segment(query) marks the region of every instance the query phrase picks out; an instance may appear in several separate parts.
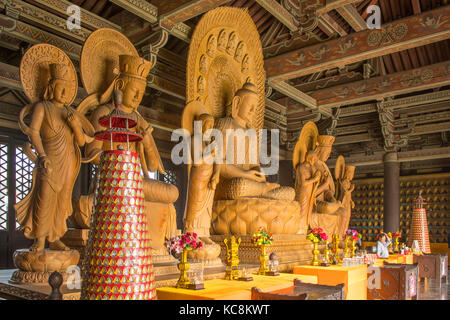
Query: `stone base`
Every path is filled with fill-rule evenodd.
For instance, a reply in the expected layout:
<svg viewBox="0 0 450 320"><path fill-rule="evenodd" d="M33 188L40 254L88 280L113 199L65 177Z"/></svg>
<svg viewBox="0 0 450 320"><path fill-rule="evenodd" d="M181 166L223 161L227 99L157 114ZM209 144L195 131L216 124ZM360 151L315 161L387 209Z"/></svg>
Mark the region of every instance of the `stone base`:
<svg viewBox="0 0 450 320"><path fill-rule="evenodd" d="M85 256L86 252L86 245L88 240L89 234L89 229L81 229L69 228L67 232L65 234L61 239L61 240L64 244L72 249L76 250L79 252L80 256L79 262L81 263L83 260Z"/></svg>
<svg viewBox="0 0 450 320"><path fill-rule="evenodd" d="M46 284L48 283L48 279L50 275L52 272L36 272L28 271L16 270L12 275L9 281L9 283L14 284ZM62 272L61 274L63 277L63 283L65 283L66 282L69 275L68 273Z"/></svg>
<svg viewBox="0 0 450 320"><path fill-rule="evenodd" d="M310 241L306 239L305 235L274 235L274 241L272 245L267 247L267 253L269 256L272 252L276 253L279 263L279 272L292 272L294 265L310 264L312 260L312 255L313 245ZM242 239L239 248L239 255L240 265L245 264L259 266L260 248L251 244L251 235L235 236ZM215 235L210 238L221 245L221 253L220 257L222 261L226 261L226 248L223 240L231 236L219 235ZM323 251L323 245L319 245L319 249Z"/></svg>
<svg viewBox="0 0 450 320"><path fill-rule="evenodd" d="M14 264L19 270L15 271L10 279L10 283L22 284L27 283L47 283L49 275L54 271L59 271L63 276L63 280L67 279L68 274L66 274L66 270L71 266L75 266L79 263L80 254L75 250L64 251L50 250L46 249L42 251L36 252L29 251L29 249L18 249L13 256Z"/></svg>
<svg viewBox="0 0 450 320"><path fill-rule="evenodd" d="M243 198L235 200L219 200L214 202L213 208L211 229L213 234L220 235L228 235L232 234L247 235L251 235L256 232L260 227L264 227L274 234L291 234L293 235L306 233L306 224L305 217L300 217L300 207L299 202L295 201L279 200L260 198Z"/></svg>
<svg viewBox="0 0 450 320"><path fill-rule="evenodd" d="M77 265L80 258L79 252L75 250L62 251L58 250L51 250L47 249L37 252L33 252L28 249L19 249L14 252L13 258L15 266L22 271L41 272L65 271L70 266Z"/></svg>

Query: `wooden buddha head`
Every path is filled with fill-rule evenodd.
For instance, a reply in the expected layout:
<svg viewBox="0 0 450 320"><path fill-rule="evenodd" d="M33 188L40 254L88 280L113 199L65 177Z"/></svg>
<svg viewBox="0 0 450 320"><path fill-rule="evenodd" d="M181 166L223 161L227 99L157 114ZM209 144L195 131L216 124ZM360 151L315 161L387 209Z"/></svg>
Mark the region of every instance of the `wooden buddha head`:
<svg viewBox="0 0 450 320"><path fill-rule="evenodd" d="M140 105L146 89L147 84L146 79L151 67L152 63L140 57L129 55L119 55L119 61L120 75L116 81L115 88L123 92L123 105L134 110Z"/></svg>
<svg viewBox="0 0 450 320"><path fill-rule="evenodd" d="M253 117L257 107L258 107L258 96L256 88L254 84L248 82L244 84L242 88L237 91L232 101L232 117L246 127L251 127Z"/></svg>

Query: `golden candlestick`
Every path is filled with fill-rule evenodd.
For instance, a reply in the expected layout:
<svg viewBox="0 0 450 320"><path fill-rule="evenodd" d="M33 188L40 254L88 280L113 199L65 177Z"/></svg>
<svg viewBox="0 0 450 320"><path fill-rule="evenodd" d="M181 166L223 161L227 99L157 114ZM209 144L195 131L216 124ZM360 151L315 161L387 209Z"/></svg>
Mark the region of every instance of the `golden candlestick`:
<svg viewBox="0 0 450 320"><path fill-rule="evenodd" d="M187 288L187 287L190 283L187 277L187 271L189 270L190 266L190 265L187 261L187 250L183 249L182 253L181 251L180 261L177 266L180 271L180 276L177 282L176 287L177 288Z"/></svg>
<svg viewBox="0 0 450 320"><path fill-rule="evenodd" d="M340 250L339 245L340 241L340 237L339 234L335 234L332 236L332 240L333 250L334 256L337 264L341 263L341 260L339 254Z"/></svg>
<svg viewBox="0 0 450 320"><path fill-rule="evenodd" d="M330 251L328 247L329 243L328 239L326 242L325 240L324 254L323 252L324 256L325 263L331 263L330 255Z"/></svg>
<svg viewBox="0 0 450 320"><path fill-rule="evenodd" d="M344 258L350 258L351 256L351 248L349 247L349 243L348 243L350 239L351 238L349 238L345 239Z"/></svg>
<svg viewBox="0 0 450 320"><path fill-rule="evenodd" d="M229 239L224 239L224 241L226 248L226 252L227 256L226 261L226 272L225 279L229 280L233 280L238 278L239 276L238 272L239 272L238 268L239 262L238 252L239 246L241 242L241 238L238 238L237 242L235 236L231 236L230 241L227 240Z"/></svg>
<svg viewBox="0 0 450 320"><path fill-rule="evenodd" d="M355 257L356 255L356 241L358 240L352 240L351 253L351 258Z"/></svg>
<svg viewBox="0 0 450 320"><path fill-rule="evenodd" d="M318 256L320 253L319 249L318 248L319 240L314 240L313 243L313 256L312 265L314 266L318 266L320 265Z"/></svg>
<svg viewBox="0 0 450 320"><path fill-rule="evenodd" d="M269 258L266 251L266 245L261 245L260 248L261 248L260 263L260 268L258 274L261 275L265 275L268 270L267 263L269 259Z"/></svg>

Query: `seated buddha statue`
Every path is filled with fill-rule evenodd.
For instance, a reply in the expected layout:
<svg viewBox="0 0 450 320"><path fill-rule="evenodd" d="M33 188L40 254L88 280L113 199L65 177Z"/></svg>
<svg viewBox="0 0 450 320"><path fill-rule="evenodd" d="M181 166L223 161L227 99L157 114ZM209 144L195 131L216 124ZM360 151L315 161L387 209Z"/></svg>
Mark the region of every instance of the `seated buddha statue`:
<svg viewBox="0 0 450 320"><path fill-rule="evenodd" d="M227 158L227 147L230 143L229 138L234 138L235 136L227 136L227 130L234 130L236 136L242 135L234 141L246 141L243 139L238 139L247 136L247 132L251 127L251 119L252 119L258 104L258 96L255 85L251 83L245 83L241 89L237 90L232 100L232 112L231 116L217 119L214 127L222 132L223 140L223 162L220 166L220 176L215 195L215 200L231 200L252 197L258 197L272 199L293 201L295 197L295 192L293 188L287 187L280 187L279 184L267 182L264 173L262 173L258 164L253 164L249 161L251 149L247 143L241 144L235 143L234 148L234 153L235 159L239 148L244 148L245 162L240 164L235 161L231 161Z"/></svg>

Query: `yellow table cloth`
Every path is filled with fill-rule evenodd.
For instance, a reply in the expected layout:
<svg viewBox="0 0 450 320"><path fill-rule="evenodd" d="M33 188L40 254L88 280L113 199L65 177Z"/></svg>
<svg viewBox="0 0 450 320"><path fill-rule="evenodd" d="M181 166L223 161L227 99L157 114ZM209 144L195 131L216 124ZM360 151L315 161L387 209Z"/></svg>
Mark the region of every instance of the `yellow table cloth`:
<svg viewBox="0 0 450 320"><path fill-rule="evenodd" d="M199 290L180 289L173 287L167 287L157 288L157 299L160 300L251 300L251 288L256 287L264 292L268 292L286 288L293 286L294 279L298 279L306 283L317 284L317 277L313 275L302 275L281 273L280 276L271 276L251 275L254 281L240 281L234 280L216 279L204 281L204 285L205 289Z"/></svg>
<svg viewBox="0 0 450 320"><path fill-rule="evenodd" d="M345 288L346 300L367 300L367 267L365 264L353 267L333 266L326 267L318 266L298 266L294 267L293 272L294 274L305 275L312 275L317 276L318 284L334 286L343 283L345 284Z"/></svg>

